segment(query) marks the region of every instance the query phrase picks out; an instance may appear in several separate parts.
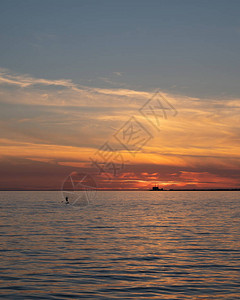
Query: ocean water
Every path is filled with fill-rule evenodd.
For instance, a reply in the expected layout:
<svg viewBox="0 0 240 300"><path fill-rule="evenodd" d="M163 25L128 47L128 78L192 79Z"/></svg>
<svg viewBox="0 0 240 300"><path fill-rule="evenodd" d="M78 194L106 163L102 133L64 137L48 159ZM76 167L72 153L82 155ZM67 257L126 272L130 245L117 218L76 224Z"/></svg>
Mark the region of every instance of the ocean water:
<svg viewBox="0 0 240 300"><path fill-rule="evenodd" d="M192 299L240 299L240 192L115 192L98 192L91 205L77 207L60 203L61 192L0 192L1 269L0 297L4 299Z"/></svg>

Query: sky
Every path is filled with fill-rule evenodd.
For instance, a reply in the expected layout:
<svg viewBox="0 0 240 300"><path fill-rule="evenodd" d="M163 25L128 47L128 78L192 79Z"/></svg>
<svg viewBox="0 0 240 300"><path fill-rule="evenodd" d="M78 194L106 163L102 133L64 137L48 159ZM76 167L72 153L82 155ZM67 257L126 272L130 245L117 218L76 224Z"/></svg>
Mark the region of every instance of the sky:
<svg viewBox="0 0 240 300"><path fill-rule="evenodd" d="M165 189L214 188L240 188L239 178L240 164L239 145L240 79L240 2L233 0L190 1L186 0L131 0L125 1L109 0L40 0L1 0L0 6L0 189L60 189L72 179L84 185L94 184L98 189L148 189L155 184Z"/></svg>

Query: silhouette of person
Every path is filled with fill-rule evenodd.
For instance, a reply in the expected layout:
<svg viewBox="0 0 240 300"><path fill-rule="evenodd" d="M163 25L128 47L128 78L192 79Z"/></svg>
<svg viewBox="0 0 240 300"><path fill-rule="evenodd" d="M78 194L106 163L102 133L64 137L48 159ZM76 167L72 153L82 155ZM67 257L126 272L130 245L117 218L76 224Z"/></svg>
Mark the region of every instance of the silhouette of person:
<svg viewBox="0 0 240 300"><path fill-rule="evenodd" d="M69 203L68 197L64 198L66 199L66 204L70 204Z"/></svg>

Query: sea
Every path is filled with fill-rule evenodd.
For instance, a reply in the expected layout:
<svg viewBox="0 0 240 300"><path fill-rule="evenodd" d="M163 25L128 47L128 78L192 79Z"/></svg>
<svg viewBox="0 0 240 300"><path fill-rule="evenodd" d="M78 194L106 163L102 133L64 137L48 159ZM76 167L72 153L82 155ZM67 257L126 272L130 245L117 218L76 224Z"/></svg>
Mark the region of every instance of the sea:
<svg viewBox="0 0 240 300"><path fill-rule="evenodd" d="M5 299L192 299L240 299L240 191L232 191L97 191L94 197L87 203L79 205L75 203L66 204L61 191L5 191L0 193L0 249L1 253L0 268L0 298Z"/></svg>

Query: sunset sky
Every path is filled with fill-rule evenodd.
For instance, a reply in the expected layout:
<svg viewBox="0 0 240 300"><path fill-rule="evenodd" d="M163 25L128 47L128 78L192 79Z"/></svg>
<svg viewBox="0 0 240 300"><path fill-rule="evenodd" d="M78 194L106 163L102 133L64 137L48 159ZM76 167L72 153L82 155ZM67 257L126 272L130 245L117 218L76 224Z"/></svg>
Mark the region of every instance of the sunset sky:
<svg viewBox="0 0 240 300"><path fill-rule="evenodd" d="M0 4L0 116L0 189L60 189L70 174L87 174L95 180L98 189L148 189L155 184L166 189L209 188L240 188L239 176L240 172L240 123L239 119L240 107L240 17L240 1L148 0L115 0L34 0L22 1L2 0Z"/></svg>

